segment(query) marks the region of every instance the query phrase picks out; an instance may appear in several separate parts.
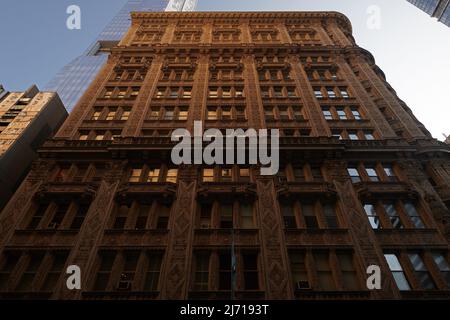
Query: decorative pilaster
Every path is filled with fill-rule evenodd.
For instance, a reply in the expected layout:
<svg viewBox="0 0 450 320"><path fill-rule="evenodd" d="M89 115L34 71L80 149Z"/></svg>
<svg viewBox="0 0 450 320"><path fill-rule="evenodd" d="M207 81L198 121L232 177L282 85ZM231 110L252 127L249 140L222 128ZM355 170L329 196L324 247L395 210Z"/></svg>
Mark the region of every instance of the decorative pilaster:
<svg viewBox="0 0 450 320"><path fill-rule="evenodd" d="M273 179L260 177L257 180L258 206L259 212L258 216L260 228L262 245L261 248L261 258L263 262L263 274L265 278L266 288L266 299L272 300L279 299L283 300L288 299L293 299L293 290L289 270L288 260L283 231L281 215L277 204L276 195Z"/></svg>
<svg viewBox="0 0 450 320"><path fill-rule="evenodd" d="M166 253L166 267L165 272L161 274L161 280L163 284L161 292L161 299L172 300L177 300L186 299L188 295L191 265L193 233L194 233L194 222L195 203L197 186L196 179L196 171L194 167L187 168L183 166L180 170L180 177L178 185L177 199L173 206L169 223L170 232L168 245Z"/></svg>
<svg viewBox="0 0 450 320"><path fill-rule="evenodd" d="M74 299L78 300L82 298L82 291L89 291L89 280L92 279L92 266L94 265L99 244L107 227L108 220L114 204L114 197L117 191L125 166L125 162L116 162L111 164L109 171L102 182L90 207L76 241L65 265L77 265L81 270L81 290L68 290L66 284L67 276L63 277L52 295L52 299L61 299L65 300Z"/></svg>
<svg viewBox="0 0 450 320"><path fill-rule="evenodd" d="M130 118L127 122L125 127L122 133L123 136L140 136L140 131L145 120L145 115L147 114L151 101L154 96L156 90L162 67L163 63L164 56L158 54L151 63L150 69L148 71L144 80L143 85L140 90L132 112Z"/></svg>
<svg viewBox="0 0 450 320"><path fill-rule="evenodd" d="M194 121L204 121L207 105L208 90L209 74L209 56L206 54L200 54L198 61L197 69L195 74L194 81L195 84L193 88L191 101L190 106L189 118L187 122L187 129L193 132Z"/></svg>
<svg viewBox="0 0 450 320"><path fill-rule="evenodd" d="M403 130L408 133L411 138L428 138L420 129L417 124L411 116L401 105L397 97L388 89L386 81L384 81L374 72L373 68L365 58L361 56L356 56L354 63L360 71L362 78L366 78L369 82L374 90L378 92L378 96L381 97L386 104L402 125Z"/></svg>
<svg viewBox="0 0 450 320"><path fill-rule="evenodd" d="M343 56L339 55L336 62L338 64L340 72L341 72L351 88L351 92L353 93L355 97L358 101L360 106L364 111L367 115L371 122L375 128L379 136L384 139L393 138L397 138L396 134L383 115L379 109L375 104L361 83L361 82L356 76L351 68L345 60Z"/></svg>
<svg viewBox="0 0 450 320"><path fill-rule="evenodd" d="M303 68L297 56L290 56L290 61L294 78L297 86L300 90L302 96L301 96L306 117L309 121L311 125L312 129L312 136L331 136L331 132L329 127L323 115L320 104L315 97L313 89L310 84L309 80L306 73Z"/></svg>
<svg viewBox="0 0 450 320"><path fill-rule="evenodd" d="M244 73L246 96L247 113L248 117L248 123L249 127L257 129L264 127L264 108L261 95L257 73L254 56L252 55L246 55L243 57L244 69Z"/></svg>

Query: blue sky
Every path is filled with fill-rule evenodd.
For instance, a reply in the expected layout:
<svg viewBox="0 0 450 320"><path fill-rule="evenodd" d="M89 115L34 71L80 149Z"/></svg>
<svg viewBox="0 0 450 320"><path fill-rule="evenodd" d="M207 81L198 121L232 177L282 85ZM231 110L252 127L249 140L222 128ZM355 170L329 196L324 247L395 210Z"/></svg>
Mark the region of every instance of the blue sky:
<svg viewBox="0 0 450 320"><path fill-rule="evenodd" d="M330 10L339 11L347 15L352 22L355 36L358 44L372 52L378 64L385 72L389 81L403 100L411 107L418 118L423 122L436 138L442 139L442 133L450 134L450 103L448 98L450 66L450 28L438 22L404 0L199 0L199 10L229 10L238 11L259 10L263 11L280 10ZM95 37L127 0L1 0L0 19L0 81L8 90L22 90L34 83L41 87L65 64L84 51ZM82 30L67 30L66 25L66 8L71 4L80 5L82 12ZM380 29L371 29L367 27L367 22L370 17L367 11L372 5L380 12Z"/></svg>

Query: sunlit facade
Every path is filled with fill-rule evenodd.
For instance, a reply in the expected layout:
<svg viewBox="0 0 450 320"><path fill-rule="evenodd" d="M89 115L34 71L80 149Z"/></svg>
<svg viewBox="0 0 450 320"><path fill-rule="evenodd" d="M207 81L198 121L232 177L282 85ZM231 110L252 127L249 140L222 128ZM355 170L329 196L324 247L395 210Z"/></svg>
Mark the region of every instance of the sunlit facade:
<svg viewBox="0 0 450 320"><path fill-rule="evenodd" d="M100 34L83 55L76 58L60 70L57 74L44 88L45 91L56 91L60 96L69 113L70 112L107 60L108 53L106 49L116 45L124 35L130 26L130 12L137 11L145 11L149 12L156 11L193 11L198 0L129 0L125 5Z"/></svg>

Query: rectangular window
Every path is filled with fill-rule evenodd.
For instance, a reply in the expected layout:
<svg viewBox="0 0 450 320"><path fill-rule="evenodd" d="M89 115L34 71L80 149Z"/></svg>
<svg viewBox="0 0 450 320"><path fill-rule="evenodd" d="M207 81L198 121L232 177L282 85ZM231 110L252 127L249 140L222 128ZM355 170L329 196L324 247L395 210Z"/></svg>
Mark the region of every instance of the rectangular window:
<svg viewBox="0 0 450 320"><path fill-rule="evenodd" d="M244 96L244 92L242 88L235 88L235 98L242 98Z"/></svg>
<svg viewBox="0 0 450 320"><path fill-rule="evenodd" d="M305 259L305 252L296 252L290 254L291 269L293 282L294 282L294 290L306 290L311 288L308 276Z"/></svg>
<svg viewBox="0 0 450 320"><path fill-rule="evenodd" d="M348 131L348 136L350 140L359 140L359 137L357 132L355 131Z"/></svg>
<svg viewBox="0 0 450 320"><path fill-rule="evenodd" d="M443 254L434 252L436 253L432 253L432 257L442 276L447 285L447 287L450 287L450 265L447 260L445 256Z"/></svg>
<svg viewBox="0 0 450 320"><path fill-rule="evenodd" d="M275 116L273 107L265 107L265 116L266 120L270 121L275 119Z"/></svg>
<svg viewBox="0 0 450 320"><path fill-rule="evenodd" d="M148 172L147 181L147 182L151 183L155 183L159 182L160 169L158 168L150 168Z"/></svg>
<svg viewBox="0 0 450 320"><path fill-rule="evenodd" d="M303 114L303 111L301 110L301 106L297 106L299 107L293 108L293 112L295 120L300 121L305 120L305 118Z"/></svg>
<svg viewBox="0 0 450 320"><path fill-rule="evenodd" d="M174 99L178 98L179 90L179 88L170 88L170 91L169 98Z"/></svg>
<svg viewBox="0 0 450 320"><path fill-rule="evenodd" d="M195 278L194 289L197 291L208 291L209 286L208 281L209 283L209 268L210 254L208 253L198 253L196 254L195 265L196 266L195 273Z"/></svg>
<svg viewBox="0 0 450 320"><path fill-rule="evenodd" d="M244 286L245 290L258 290L259 288L258 265L258 258L257 254L243 254L243 264L244 282Z"/></svg>
<svg viewBox="0 0 450 320"><path fill-rule="evenodd" d="M165 204L159 203L158 206L157 210L158 214L156 228L158 230L167 230L169 223L169 217L171 208L171 204Z"/></svg>
<svg viewBox="0 0 450 320"><path fill-rule="evenodd" d="M36 275L44 257L44 252L40 251L32 252L29 255L28 263L26 268L22 275L18 284L15 290L24 292L25 291L32 291L32 287L34 279Z"/></svg>
<svg viewBox="0 0 450 320"><path fill-rule="evenodd" d="M116 115L116 111L112 110L113 111L109 111L106 118L107 121L111 121L114 120Z"/></svg>
<svg viewBox="0 0 450 320"><path fill-rule="evenodd" d="M231 168L222 168L221 171L221 182L232 182L233 179L232 170Z"/></svg>
<svg viewBox="0 0 450 320"><path fill-rule="evenodd" d="M392 227L392 228L397 229L403 229L404 227L401 220L394 203L387 203L383 205L386 212L389 217Z"/></svg>
<svg viewBox="0 0 450 320"><path fill-rule="evenodd" d="M290 120L289 112L287 107L279 107L279 110L280 120Z"/></svg>
<svg viewBox="0 0 450 320"><path fill-rule="evenodd" d="M398 179L391 165L383 165L383 168L386 175L388 179L388 181L394 182L398 181Z"/></svg>
<svg viewBox="0 0 450 320"><path fill-rule="evenodd" d="M294 209L293 205L289 204L283 204L281 208L282 213L285 227L285 229L295 229L298 227L297 226Z"/></svg>
<svg viewBox="0 0 450 320"><path fill-rule="evenodd" d="M161 99L165 97L166 93L166 89L167 88L161 87L157 89L156 99L157 97L157 99Z"/></svg>
<svg viewBox="0 0 450 320"><path fill-rule="evenodd" d="M313 204L302 204L302 212L305 222L307 228L310 229L318 229L319 226L318 223Z"/></svg>
<svg viewBox="0 0 450 320"><path fill-rule="evenodd" d="M54 230L58 229L62 222L65 216L70 204L69 202L59 202L52 218L48 226L49 231L50 230Z"/></svg>
<svg viewBox="0 0 450 320"><path fill-rule="evenodd" d="M124 110L121 116L120 120L123 121L127 121L129 119L131 112L130 110Z"/></svg>
<svg viewBox="0 0 450 320"><path fill-rule="evenodd" d="M121 99L125 98L127 93L127 89L125 88L120 88L118 94L117 93L117 98Z"/></svg>
<svg viewBox="0 0 450 320"><path fill-rule="evenodd" d="M147 254L148 264L148 266L145 278L144 285L144 291L157 291L159 282L160 272L162 261L162 254L158 253L153 253L151 252Z"/></svg>
<svg viewBox="0 0 450 320"><path fill-rule="evenodd" d="M116 251L105 251L100 254L100 265L97 273L96 278L94 285L94 291L106 291L109 283L111 272L115 259L116 255Z"/></svg>
<svg viewBox="0 0 450 320"><path fill-rule="evenodd" d="M322 108L323 114L326 120L333 120L333 116L331 111L330 108L324 108L326 107Z"/></svg>
<svg viewBox="0 0 450 320"><path fill-rule="evenodd" d="M231 89L230 87L226 87L222 88L222 98L227 99L232 98L232 94Z"/></svg>
<svg viewBox="0 0 450 320"><path fill-rule="evenodd" d="M81 227L83 223L90 206L89 204L80 204L77 209L77 211L71 223L70 228L72 230L79 230Z"/></svg>
<svg viewBox="0 0 450 320"><path fill-rule="evenodd" d="M305 175L303 167L295 167L294 169L293 167L294 178L295 182L305 182Z"/></svg>
<svg viewBox="0 0 450 320"><path fill-rule="evenodd" d="M122 271L119 281L116 286L115 290L126 291L131 291L133 282L135 277L137 266L139 259L140 253L139 251L131 250L130 251L126 250L123 255L124 263Z"/></svg>
<svg viewBox="0 0 450 320"><path fill-rule="evenodd" d="M49 205L49 203L40 203L38 207L33 215L33 216L27 227L27 230L33 230L37 229L40 223L46 212Z"/></svg>
<svg viewBox="0 0 450 320"><path fill-rule="evenodd" d="M201 203L200 218L200 228L203 229L209 229L211 226L212 208L212 204L208 203L203 203L202 205Z"/></svg>
<svg viewBox="0 0 450 320"><path fill-rule="evenodd" d="M139 169L133 169L131 170L131 174L129 180L129 182L133 183L140 182L141 175L142 173L142 169L138 168Z"/></svg>
<svg viewBox="0 0 450 320"><path fill-rule="evenodd" d="M335 206L330 204L325 204L327 205L323 205L323 210L326 222L327 222L327 227L331 229L335 229L339 227L339 226L336 213Z"/></svg>
<svg viewBox="0 0 450 320"><path fill-rule="evenodd" d="M246 168L239 168L239 181L242 182L250 182L250 169Z"/></svg>
<svg viewBox="0 0 450 320"><path fill-rule="evenodd" d="M160 116L161 112L159 107L153 107L150 111L149 119L152 120L159 120L160 118Z"/></svg>
<svg viewBox="0 0 450 320"><path fill-rule="evenodd" d="M178 169L170 169L167 171L166 182L171 183L177 183L178 171Z"/></svg>
<svg viewBox="0 0 450 320"><path fill-rule="evenodd" d="M348 89L342 88L340 88L340 93L342 98L346 99L350 98L349 94L347 90Z"/></svg>
<svg viewBox="0 0 450 320"><path fill-rule="evenodd" d="M287 87L287 93L288 97L292 98L293 97L297 97L297 93L296 92L295 87Z"/></svg>
<svg viewBox="0 0 450 320"><path fill-rule="evenodd" d="M192 88L190 87L186 87L184 88L183 89L183 96L181 96L185 99L191 99L192 95Z"/></svg>
<svg viewBox="0 0 450 320"><path fill-rule="evenodd" d="M353 183L356 183L361 182L361 178L358 169L354 167L350 167L347 169L349 176L350 176Z"/></svg>
<svg viewBox="0 0 450 320"><path fill-rule="evenodd" d="M373 167L367 166L365 169L370 181L375 182L381 181L380 180L377 173L376 169Z"/></svg>
<svg viewBox="0 0 450 320"><path fill-rule="evenodd" d="M327 88L327 92L328 98L333 99L335 99L337 97L335 92L333 88Z"/></svg>
<svg viewBox="0 0 450 320"><path fill-rule="evenodd" d="M338 108L336 109L339 119L342 120L348 120L347 114L346 113L344 109L345 108Z"/></svg>
<svg viewBox="0 0 450 320"><path fill-rule="evenodd" d="M376 230L377 229L381 229L381 222L376 212L375 207L373 204L365 204L364 207L366 213L368 217L370 225L371 225L372 229Z"/></svg>
<svg viewBox="0 0 450 320"><path fill-rule="evenodd" d="M365 131L364 134L365 139L368 140L375 140L375 137L372 132Z"/></svg>
<svg viewBox="0 0 450 320"><path fill-rule="evenodd" d="M178 120L181 121L186 121L188 118L188 107L183 107L179 108L178 116Z"/></svg>
<svg viewBox="0 0 450 320"><path fill-rule="evenodd" d="M316 268L318 285L319 290L328 291L332 291L336 290L336 284L335 284L330 264L328 252L315 252L313 254Z"/></svg>
<svg viewBox="0 0 450 320"><path fill-rule="evenodd" d="M416 253L411 253L407 255L409 259L413 268L416 278L418 281L420 288L426 290L431 290L436 289L436 286L430 274L427 269L425 264L420 255Z"/></svg>
<svg viewBox="0 0 450 320"><path fill-rule="evenodd" d="M218 110L214 108L208 108L207 119L208 120L218 120Z"/></svg>
<svg viewBox="0 0 450 320"><path fill-rule="evenodd" d="M316 98L319 99L323 99L324 97L322 92L320 88L314 88L314 93Z"/></svg>
<svg viewBox="0 0 450 320"><path fill-rule="evenodd" d="M243 229L249 229L254 228L253 211L253 206L250 204L242 203L244 204L240 204L240 228Z"/></svg>
<svg viewBox="0 0 450 320"><path fill-rule="evenodd" d="M232 114L231 107L222 107L222 120L231 120L232 118Z"/></svg>
<svg viewBox="0 0 450 320"><path fill-rule="evenodd" d="M221 253L219 256L219 290L231 290L232 273L231 256L230 252L225 252L227 253Z"/></svg>
<svg viewBox="0 0 450 320"><path fill-rule="evenodd" d="M138 214L135 225L135 230L145 230L147 227L147 223L149 214L151 210L151 205L141 204L140 203Z"/></svg>
<svg viewBox="0 0 450 320"><path fill-rule="evenodd" d="M210 169L203 169L203 182L214 182L214 169L208 168Z"/></svg>
<svg viewBox="0 0 450 320"><path fill-rule="evenodd" d="M21 256L19 252L15 252L7 251L4 253L0 263L0 291L5 292L3 291L7 291L8 287L8 283L10 279L12 272L15 271L17 263L18 263L20 256Z"/></svg>
<svg viewBox="0 0 450 320"><path fill-rule="evenodd" d="M337 252L337 257L339 262L340 268L342 275L343 284L346 290L350 290L355 291L359 289L358 279L357 276L353 261L353 257L351 253Z"/></svg>
<svg viewBox="0 0 450 320"><path fill-rule="evenodd" d="M353 116L355 120L362 120L361 114L360 113L358 109L356 108L351 108L351 111Z"/></svg>
<svg viewBox="0 0 450 320"><path fill-rule="evenodd" d="M131 203L128 203L124 204L118 205L114 222L113 229L118 230L123 230L125 227L128 215L131 208Z"/></svg>
<svg viewBox="0 0 450 320"><path fill-rule="evenodd" d="M101 113L101 111L95 111L92 116L91 119L92 120L99 120Z"/></svg>
<svg viewBox="0 0 450 320"><path fill-rule="evenodd" d="M175 113L174 108L166 107L165 109L164 116L163 120L174 120L174 115Z"/></svg>
<svg viewBox="0 0 450 320"><path fill-rule="evenodd" d="M53 291L62 272L66 262L67 256L67 252L54 252L56 253L52 253L52 262L44 282L42 286L42 291L49 292L53 292Z"/></svg>
<svg viewBox="0 0 450 320"><path fill-rule="evenodd" d="M399 290L403 291L407 291L411 290L408 280L407 280L402 267L396 255L394 254L384 254L385 258L387 262L393 277Z"/></svg>
<svg viewBox="0 0 450 320"><path fill-rule="evenodd" d="M426 228L422 220L420 215L413 204L411 202L407 202L405 203L404 204L405 210L408 215L410 218L415 228L420 229Z"/></svg>
<svg viewBox="0 0 450 320"><path fill-rule="evenodd" d="M233 205L231 204L221 204L220 207L220 228L223 229L232 229L233 227Z"/></svg>

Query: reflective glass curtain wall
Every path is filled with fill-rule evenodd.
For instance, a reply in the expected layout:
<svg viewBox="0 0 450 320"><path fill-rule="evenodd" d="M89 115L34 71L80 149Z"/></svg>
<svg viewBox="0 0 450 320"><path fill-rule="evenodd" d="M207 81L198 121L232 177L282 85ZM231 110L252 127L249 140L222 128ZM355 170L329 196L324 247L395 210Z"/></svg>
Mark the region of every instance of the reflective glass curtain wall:
<svg viewBox="0 0 450 320"><path fill-rule="evenodd" d="M450 27L450 0L406 0L411 3L431 16L437 18L441 22L445 24Z"/></svg>

